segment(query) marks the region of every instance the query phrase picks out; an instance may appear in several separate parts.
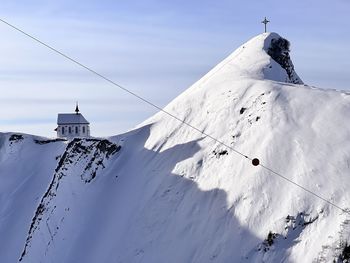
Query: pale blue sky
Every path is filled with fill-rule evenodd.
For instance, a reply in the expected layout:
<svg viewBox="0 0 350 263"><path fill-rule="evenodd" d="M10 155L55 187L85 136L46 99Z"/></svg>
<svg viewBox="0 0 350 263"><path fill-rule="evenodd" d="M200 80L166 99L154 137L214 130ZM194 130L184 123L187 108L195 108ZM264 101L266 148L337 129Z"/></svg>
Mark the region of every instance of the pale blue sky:
<svg viewBox="0 0 350 263"><path fill-rule="evenodd" d="M350 56L348 50L350 42L349 0L317 0L291 1L287 4L277 0L257 1L159 1L29 1L6 1L0 0L0 17L10 22L159 105L164 106L193 83L245 41L262 32L263 26L260 22L266 15L271 21L268 31L274 31L290 40L292 45L292 57L298 74L307 84L324 88L350 89ZM153 114L155 110L35 43L0 23L1 42L0 47L0 131L17 131L53 137L57 113L73 111L76 99L80 102L81 111L92 124L92 133L96 136L112 135L128 130Z"/></svg>

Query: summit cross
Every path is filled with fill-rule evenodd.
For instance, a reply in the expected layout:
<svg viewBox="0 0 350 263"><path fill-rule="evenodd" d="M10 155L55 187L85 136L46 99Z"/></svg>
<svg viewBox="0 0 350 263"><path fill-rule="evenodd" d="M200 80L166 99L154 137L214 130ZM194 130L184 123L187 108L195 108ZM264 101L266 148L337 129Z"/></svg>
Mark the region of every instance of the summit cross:
<svg viewBox="0 0 350 263"><path fill-rule="evenodd" d="M267 31L267 23L271 22L268 20L267 20L266 16L263 21L260 23L263 23L265 27L265 34Z"/></svg>

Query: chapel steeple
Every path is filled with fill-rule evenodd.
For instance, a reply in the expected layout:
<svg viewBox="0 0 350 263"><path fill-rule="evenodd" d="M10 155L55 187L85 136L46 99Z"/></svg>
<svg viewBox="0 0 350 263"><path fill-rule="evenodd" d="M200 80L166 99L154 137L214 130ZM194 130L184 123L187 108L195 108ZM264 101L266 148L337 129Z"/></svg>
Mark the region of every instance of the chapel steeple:
<svg viewBox="0 0 350 263"><path fill-rule="evenodd" d="M76 102L76 106L75 110L76 114L79 114L79 109L78 102Z"/></svg>

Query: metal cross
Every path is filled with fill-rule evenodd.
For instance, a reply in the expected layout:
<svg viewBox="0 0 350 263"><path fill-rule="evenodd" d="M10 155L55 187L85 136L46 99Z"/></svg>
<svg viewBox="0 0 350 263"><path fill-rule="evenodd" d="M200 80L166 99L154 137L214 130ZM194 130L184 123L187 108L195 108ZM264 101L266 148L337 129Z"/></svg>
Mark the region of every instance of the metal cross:
<svg viewBox="0 0 350 263"><path fill-rule="evenodd" d="M267 31L267 23L271 22L268 20L267 20L266 16L263 21L260 23L263 23L265 27L265 34Z"/></svg>

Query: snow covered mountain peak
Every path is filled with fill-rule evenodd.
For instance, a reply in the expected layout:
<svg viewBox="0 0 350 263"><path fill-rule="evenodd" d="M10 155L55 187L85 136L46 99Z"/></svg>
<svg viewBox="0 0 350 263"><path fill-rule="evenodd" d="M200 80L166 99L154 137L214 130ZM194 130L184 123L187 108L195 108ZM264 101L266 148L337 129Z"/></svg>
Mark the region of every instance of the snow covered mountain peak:
<svg viewBox="0 0 350 263"><path fill-rule="evenodd" d="M209 73L211 75L213 71L217 72L219 68L222 72L228 72L237 79L238 78L266 79L281 82L300 84L304 84L295 71L289 53L290 42L276 33L263 33L251 39L242 45Z"/></svg>
<svg viewBox="0 0 350 263"><path fill-rule="evenodd" d="M350 257L350 214L310 194L306 189L315 193L345 210L350 211L350 182L349 178L350 156L350 122L346 121L350 113L350 93L331 90L324 90L301 85L290 60L288 42L275 33L266 33L251 39L168 105L165 110L179 119L173 118L161 111L129 132L105 139L77 139L70 141L42 138L24 134L0 133L0 263L29 263L36 262L67 263L184 262L205 263L238 262L268 263L281 262L346 262ZM283 180L261 166L252 166L251 161L232 151L231 147L247 156L259 159L263 165L281 174L290 181ZM305 188L295 187L290 180ZM216 138L226 145L219 143L211 138Z"/></svg>

